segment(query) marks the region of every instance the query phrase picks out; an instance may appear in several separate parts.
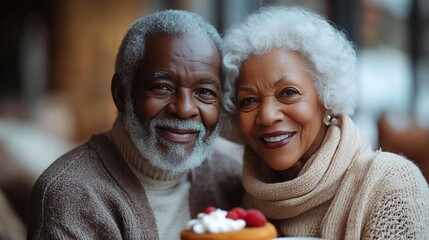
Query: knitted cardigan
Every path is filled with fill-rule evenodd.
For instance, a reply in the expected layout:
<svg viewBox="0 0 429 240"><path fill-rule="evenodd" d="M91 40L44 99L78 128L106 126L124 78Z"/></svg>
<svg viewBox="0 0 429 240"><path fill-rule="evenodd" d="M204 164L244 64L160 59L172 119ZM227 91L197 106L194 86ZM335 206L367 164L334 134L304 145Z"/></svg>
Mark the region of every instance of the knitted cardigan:
<svg viewBox="0 0 429 240"><path fill-rule="evenodd" d="M373 152L371 148L360 139L356 128L349 117L340 117L338 125L331 125L319 150L305 164L296 178L289 181L281 181L278 172L271 169L250 150L246 148L245 155L243 178L243 184L246 191L244 199L244 207L254 207L260 209L274 222L281 236L296 236L319 237L327 239L429 239L429 190L428 185L418 168L410 161L398 155L379 151Z"/></svg>
<svg viewBox="0 0 429 240"><path fill-rule="evenodd" d="M159 239L154 215L149 205L144 189L123 158L118 150L105 134L93 135L89 141L64 155L52 164L38 179L33 189L30 204L28 239ZM190 196L190 203L191 217L196 217L197 213L210 205L226 209L239 205L242 196L241 177L242 164L226 154L216 151L201 166L193 170L189 175L191 183Z"/></svg>

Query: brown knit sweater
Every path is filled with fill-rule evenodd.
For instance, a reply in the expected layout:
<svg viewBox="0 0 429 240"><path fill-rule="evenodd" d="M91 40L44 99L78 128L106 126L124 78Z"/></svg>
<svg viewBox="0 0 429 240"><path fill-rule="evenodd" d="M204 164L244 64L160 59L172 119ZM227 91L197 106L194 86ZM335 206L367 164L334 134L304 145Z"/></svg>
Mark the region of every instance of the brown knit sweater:
<svg viewBox="0 0 429 240"><path fill-rule="evenodd" d="M358 131L349 117L341 117L338 125L330 126L321 147L308 161L303 167L298 177L289 181L282 181L277 173L271 169L247 149L244 165L243 184L246 190L245 201L245 207L259 207L269 218L274 220L281 234L287 236L301 236L320 237L327 239L429 239L429 188L419 169L410 161L398 155L379 151L374 152L368 145L360 139Z"/></svg>
<svg viewBox="0 0 429 240"><path fill-rule="evenodd" d="M92 137L88 142L69 152L53 163L39 178L34 186L30 202L30 207L28 239L159 239L154 215L148 203L145 191L139 181L134 175L118 150L105 134L100 134ZM190 195L190 208L192 217L209 205L217 206L221 208L228 209L239 204L242 192L241 181L241 163L227 154L215 151L213 155L200 166L188 175L191 182Z"/></svg>

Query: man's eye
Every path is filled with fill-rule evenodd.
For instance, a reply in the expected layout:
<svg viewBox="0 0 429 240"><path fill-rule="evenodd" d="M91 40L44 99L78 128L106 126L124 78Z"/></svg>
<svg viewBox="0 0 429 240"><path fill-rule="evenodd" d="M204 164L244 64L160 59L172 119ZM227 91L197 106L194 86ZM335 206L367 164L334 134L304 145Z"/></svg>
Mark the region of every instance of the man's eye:
<svg viewBox="0 0 429 240"><path fill-rule="evenodd" d="M172 88L166 84L162 84L162 83L160 84L154 84L151 88L152 91L159 92L174 92Z"/></svg>
<svg viewBox="0 0 429 240"><path fill-rule="evenodd" d="M210 96L208 95L215 96L216 96L216 93L213 91L209 89L200 89L196 92L200 95L205 95Z"/></svg>
<svg viewBox="0 0 429 240"><path fill-rule="evenodd" d="M210 89L205 88L201 88L196 91L195 92L196 97L200 99L202 101L207 103L211 103L218 99L218 94L214 91Z"/></svg>

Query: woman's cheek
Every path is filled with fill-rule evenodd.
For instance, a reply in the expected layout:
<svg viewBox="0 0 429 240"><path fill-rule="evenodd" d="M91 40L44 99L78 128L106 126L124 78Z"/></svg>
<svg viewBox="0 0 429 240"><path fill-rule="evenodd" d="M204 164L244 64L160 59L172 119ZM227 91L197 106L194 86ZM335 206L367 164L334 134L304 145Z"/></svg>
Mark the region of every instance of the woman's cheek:
<svg viewBox="0 0 429 240"><path fill-rule="evenodd" d="M310 104L301 104L295 108L290 114L290 117L294 119L295 121L299 123L304 124L312 120L318 116L316 114L315 116L314 106L313 106Z"/></svg>
<svg viewBox="0 0 429 240"><path fill-rule="evenodd" d="M239 113L239 127L241 132L248 140L251 135L252 130L255 126L254 125L254 117L251 115L253 114L243 113Z"/></svg>

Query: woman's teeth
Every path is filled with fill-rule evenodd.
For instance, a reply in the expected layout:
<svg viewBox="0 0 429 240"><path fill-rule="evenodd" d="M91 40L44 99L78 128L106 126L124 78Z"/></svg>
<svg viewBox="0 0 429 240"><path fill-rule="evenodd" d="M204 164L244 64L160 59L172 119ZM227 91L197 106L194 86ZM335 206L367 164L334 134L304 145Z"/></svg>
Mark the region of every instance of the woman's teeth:
<svg viewBox="0 0 429 240"><path fill-rule="evenodd" d="M283 140L291 136L293 134L289 133L291 134L286 134L273 137L271 137L263 138L264 141L269 142L278 142Z"/></svg>

